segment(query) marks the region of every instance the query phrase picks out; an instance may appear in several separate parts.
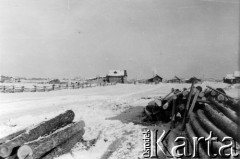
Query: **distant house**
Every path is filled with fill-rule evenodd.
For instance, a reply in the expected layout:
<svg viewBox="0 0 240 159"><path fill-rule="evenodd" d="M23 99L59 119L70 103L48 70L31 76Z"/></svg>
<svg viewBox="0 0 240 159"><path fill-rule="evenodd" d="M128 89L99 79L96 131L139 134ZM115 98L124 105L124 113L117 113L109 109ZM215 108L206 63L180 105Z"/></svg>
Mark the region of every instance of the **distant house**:
<svg viewBox="0 0 240 159"><path fill-rule="evenodd" d="M228 74L223 78L223 82L226 83L232 84L239 83L240 83L240 71L234 71L234 73L232 74Z"/></svg>
<svg viewBox="0 0 240 159"><path fill-rule="evenodd" d="M7 83L11 83L15 82L15 79L12 77L5 76L1 75L1 80L0 80L3 84L3 82Z"/></svg>
<svg viewBox="0 0 240 159"><path fill-rule="evenodd" d="M147 80L147 83L153 83L157 84L161 82L162 82L163 78L156 74L154 77Z"/></svg>
<svg viewBox="0 0 240 159"><path fill-rule="evenodd" d="M20 83L18 82L26 81L28 79L25 77L15 77L15 82Z"/></svg>
<svg viewBox="0 0 240 159"><path fill-rule="evenodd" d="M49 80L49 84L60 84L62 82L58 79L54 79L50 81Z"/></svg>
<svg viewBox="0 0 240 159"><path fill-rule="evenodd" d="M181 83L182 81L182 79L178 78L180 77L174 76L174 78L167 81L169 83Z"/></svg>
<svg viewBox="0 0 240 159"><path fill-rule="evenodd" d="M240 71L234 71L235 82L238 83L240 83Z"/></svg>
<svg viewBox="0 0 240 159"><path fill-rule="evenodd" d="M126 83L127 79L127 71L125 70L110 70L106 77L106 82L113 83Z"/></svg>
<svg viewBox="0 0 240 159"><path fill-rule="evenodd" d="M191 78L184 81L187 83L191 83L195 82L196 83L201 82L201 79L199 79L195 77L191 77Z"/></svg>

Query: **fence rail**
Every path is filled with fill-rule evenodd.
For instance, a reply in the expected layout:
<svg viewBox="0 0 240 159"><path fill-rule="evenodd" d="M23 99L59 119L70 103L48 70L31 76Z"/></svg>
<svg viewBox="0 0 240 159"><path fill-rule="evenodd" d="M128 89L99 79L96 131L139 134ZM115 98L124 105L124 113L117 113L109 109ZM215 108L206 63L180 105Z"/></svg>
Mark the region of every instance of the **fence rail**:
<svg viewBox="0 0 240 159"><path fill-rule="evenodd" d="M5 85L0 86L0 93L12 93L29 92L46 92L59 90L68 89L79 89L95 87L104 86L116 85L116 83L102 83L98 84L92 83L85 83L83 84L77 83L75 84L54 84L47 86L38 86L34 85L33 88L31 88L23 86L3 86Z"/></svg>

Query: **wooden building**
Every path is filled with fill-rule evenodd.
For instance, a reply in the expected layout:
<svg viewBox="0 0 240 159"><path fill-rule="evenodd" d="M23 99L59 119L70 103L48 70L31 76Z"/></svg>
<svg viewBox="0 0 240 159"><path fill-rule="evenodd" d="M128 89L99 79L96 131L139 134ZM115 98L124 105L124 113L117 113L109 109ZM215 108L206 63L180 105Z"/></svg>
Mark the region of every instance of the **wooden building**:
<svg viewBox="0 0 240 159"><path fill-rule="evenodd" d="M147 83L153 83L157 84L161 82L162 82L163 78L156 74L154 77L147 80Z"/></svg>
<svg viewBox="0 0 240 159"><path fill-rule="evenodd" d="M11 83L15 82L15 79L12 77L5 76L1 75L1 77L0 82L3 83Z"/></svg>
<svg viewBox="0 0 240 159"><path fill-rule="evenodd" d="M125 70L110 70L106 77L106 81L110 83L126 83L127 79L127 71Z"/></svg>
<svg viewBox="0 0 240 159"><path fill-rule="evenodd" d="M58 79L54 79L50 81L49 80L49 84L60 84L62 82Z"/></svg>
<svg viewBox="0 0 240 159"><path fill-rule="evenodd" d="M174 76L174 78L167 81L169 83L182 83L183 82L182 79L178 78L180 77Z"/></svg>
<svg viewBox="0 0 240 159"><path fill-rule="evenodd" d="M240 71L236 71L232 74L228 74L223 78L223 82L226 83L232 84L239 83L240 83Z"/></svg>
<svg viewBox="0 0 240 159"><path fill-rule="evenodd" d="M201 79L199 79L195 77L191 77L190 79L185 80L185 83L194 83L192 82L196 83L201 82Z"/></svg>

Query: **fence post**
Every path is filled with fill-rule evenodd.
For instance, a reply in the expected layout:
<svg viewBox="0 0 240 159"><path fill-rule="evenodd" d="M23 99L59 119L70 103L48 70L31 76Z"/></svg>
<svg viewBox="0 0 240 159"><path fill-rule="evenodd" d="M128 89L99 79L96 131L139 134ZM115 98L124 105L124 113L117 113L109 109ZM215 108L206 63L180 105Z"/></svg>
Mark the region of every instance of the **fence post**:
<svg viewBox="0 0 240 159"><path fill-rule="evenodd" d="M24 86L22 86L21 91L24 92Z"/></svg>
<svg viewBox="0 0 240 159"><path fill-rule="evenodd" d="M15 86L13 86L13 93L15 93Z"/></svg>
<svg viewBox="0 0 240 159"><path fill-rule="evenodd" d="M52 87L53 90L55 90L55 84L53 84Z"/></svg>
<svg viewBox="0 0 240 159"><path fill-rule="evenodd" d="M78 90L80 87L80 83L78 81Z"/></svg>
<svg viewBox="0 0 240 159"><path fill-rule="evenodd" d="M6 86L3 86L3 91L5 94L6 90Z"/></svg>
<svg viewBox="0 0 240 159"><path fill-rule="evenodd" d="M46 86L43 86L44 92L46 91Z"/></svg>
<svg viewBox="0 0 240 159"><path fill-rule="evenodd" d="M66 85L66 89L68 89L68 82Z"/></svg>
<svg viewBox="0 0 240 159"><path fill-rule="evenodd" d="M34 92L37 92L37 86L34 86Z"/></svg>

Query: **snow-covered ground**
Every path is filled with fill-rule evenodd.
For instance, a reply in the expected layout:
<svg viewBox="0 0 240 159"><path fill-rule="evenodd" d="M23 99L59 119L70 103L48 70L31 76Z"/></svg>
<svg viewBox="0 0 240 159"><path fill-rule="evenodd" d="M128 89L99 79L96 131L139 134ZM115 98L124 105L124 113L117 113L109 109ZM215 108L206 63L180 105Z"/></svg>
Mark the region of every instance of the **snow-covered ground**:
<svg viewBox="0 0 240 159"><path fill-rule="evenodd" d="M0 138L16 131L33 125L48 119L62 113L66 110L70 109L75 112L75 121L81 120L85 120L85 129L84 140L89 140L96 139L96 143L89 148L80 143L73 148L72 152L59 157L59 159L99 159L108 158L112 159L125 158L142 158L143 147L142 134L142 130L148 126L141 123L142 118L141 113L143 109L152 99L150 98L141 98L144 97L150 97L163 96L170 92L171 88L177 88L181 89L184 87L188 88L191 84L166 84L150 85L140 84L136 85L130 84L119 84L114 86L69 90L63 90L48 92L4 93L0 93ZM227 84L219 83L210 83L206 82L202 84L203 87L209 85L215 88L219 87L225 89L228 95L235 97L239 96L239 86L231 86ZM151 125L158 127L164 127L164 125Z"/></svg>

